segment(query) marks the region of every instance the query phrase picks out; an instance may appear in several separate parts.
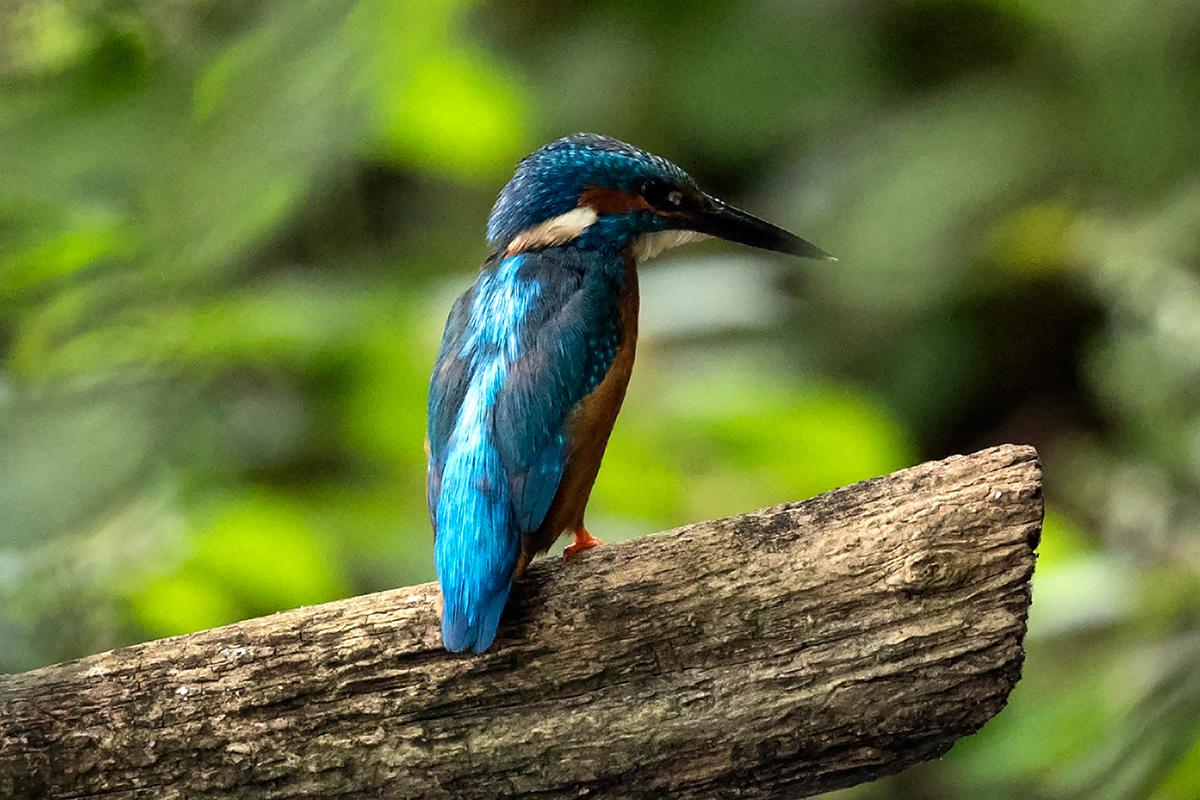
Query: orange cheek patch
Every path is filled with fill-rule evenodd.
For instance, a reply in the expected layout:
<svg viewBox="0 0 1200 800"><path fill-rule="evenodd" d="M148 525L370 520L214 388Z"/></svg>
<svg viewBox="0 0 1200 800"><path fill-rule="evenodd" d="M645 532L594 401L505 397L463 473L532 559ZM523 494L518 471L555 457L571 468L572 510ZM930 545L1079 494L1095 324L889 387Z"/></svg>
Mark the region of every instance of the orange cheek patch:
<svg viewBox="0 0 1200 800"><path fill-rule="evenodd" d="M628 193L618 189L598 187L588 187L582 191L579 200L579 207L591 207L599 215L622 214L634 210L649 210L652 208L641 195Z"/></svg>

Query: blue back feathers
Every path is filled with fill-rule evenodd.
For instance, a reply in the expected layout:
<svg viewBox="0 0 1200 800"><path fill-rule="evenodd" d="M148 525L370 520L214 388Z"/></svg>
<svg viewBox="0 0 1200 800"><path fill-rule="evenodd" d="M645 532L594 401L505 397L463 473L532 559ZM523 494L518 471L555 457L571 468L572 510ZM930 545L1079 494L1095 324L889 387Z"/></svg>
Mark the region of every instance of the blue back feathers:
<svg viewBox="0 0 1200 800"><path fill-rule="evenodd" d="M519 540L503 533L514 527L514 512L503 484L503 471L493 429L495 404L512 362L518 357L520 326L539 290L538 283L517 280L521 257L509 258L479 280L470 299L466 325L456 345L455 362L465 363L465 385L456 385L459 403L451 431L431 427L431 449L436 441L442 491L430 499L436 530L435 561L444 596L443 638L448 650L483 650L490 642L502 612L519 550ZM435 400L431 402L431 421L438 418Z"/></svg>
<svg viewBox="0 0 1200 800"><path fill-rule="evenodd" d="M552 249L491 260L452 310L431 383L429 411L430 458L427 495L436 533L435 561L444 601L442 641L451 651L483 651L494 638L520 551L522 534L533 532L543 522L557 490L567 458L566 419L572 408L604 378L620 343L616 309L623 274L612 258L598 253L579 254Z"/></svg>

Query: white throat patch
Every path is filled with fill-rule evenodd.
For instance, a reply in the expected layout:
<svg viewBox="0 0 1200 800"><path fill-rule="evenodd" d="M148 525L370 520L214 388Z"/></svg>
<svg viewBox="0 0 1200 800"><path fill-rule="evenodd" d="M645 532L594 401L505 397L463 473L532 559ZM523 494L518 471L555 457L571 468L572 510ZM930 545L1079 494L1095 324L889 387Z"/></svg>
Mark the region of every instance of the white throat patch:
<svg viewBox="0 0 1200 800"><path fill-rule="evenodd" d="M677 246L710 238L708 234L687 230L668 230L641 235L635 242L632 249L634 259L638 262L648 261L666 250Z"/></svg>
<svg viewBox="0 0 1200 800"><path fill-rule="evenodd" d="M597 213L591 206L582 206L533 226L521 232L511 241L506 250L509 256L532 248L553 246L567 242L577 238L598 219Z"/></svg>

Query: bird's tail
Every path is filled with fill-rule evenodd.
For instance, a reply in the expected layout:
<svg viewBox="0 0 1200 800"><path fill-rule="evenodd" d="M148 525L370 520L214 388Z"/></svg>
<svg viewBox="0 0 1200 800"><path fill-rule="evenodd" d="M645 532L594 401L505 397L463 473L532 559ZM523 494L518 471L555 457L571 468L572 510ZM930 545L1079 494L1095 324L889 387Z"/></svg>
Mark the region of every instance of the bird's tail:
<svg viewBox="0 0 1200 800"><path fill-rule="evenodd" d="M450 652L482 652L491 645L495 637L508 594L509 585L506 584L501 590L485 598L474 607L462 602L452 603L448 601L443 613L442 624L442 634L444 646Z"/></svg>
<svg viewBox="0 0 1200 800"><path fill-rule="evenodd" d="M520 537L497 454L489 447L484 452L476 451L464 459L451 454L443 474L436 512L437 532L435 547L435 560L443 597L442 638L445 648L453 652L482 652L493 642L508 595L520 548Z"/></svg>

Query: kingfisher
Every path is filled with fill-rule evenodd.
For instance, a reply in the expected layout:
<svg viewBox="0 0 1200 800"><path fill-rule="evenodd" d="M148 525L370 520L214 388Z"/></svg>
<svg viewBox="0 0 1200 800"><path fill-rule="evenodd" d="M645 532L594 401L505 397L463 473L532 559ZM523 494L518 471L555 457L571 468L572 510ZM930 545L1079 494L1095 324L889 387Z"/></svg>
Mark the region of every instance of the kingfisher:
<svg viewBox="0 0 1200 800"><path fill-rule="evenodd" d="M812 243L703 192L692 177L672 162L614 138L579 132L549 143L522 160L497 198L487 224L488 254L475 281L452 305L432 375L428 403L427 500L434 531L435 564L442 596L442 640L446 650L482 652L492 644L512 584L531 560L566 533L575 537L564 553L569 557L603 543L586 529L583 515L633 369L638 329L638 264L671 247L711 237L807 258L837 260Z"/></svg>

